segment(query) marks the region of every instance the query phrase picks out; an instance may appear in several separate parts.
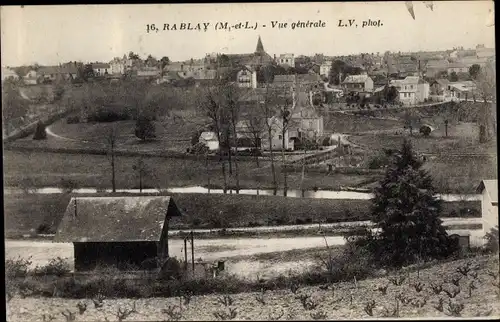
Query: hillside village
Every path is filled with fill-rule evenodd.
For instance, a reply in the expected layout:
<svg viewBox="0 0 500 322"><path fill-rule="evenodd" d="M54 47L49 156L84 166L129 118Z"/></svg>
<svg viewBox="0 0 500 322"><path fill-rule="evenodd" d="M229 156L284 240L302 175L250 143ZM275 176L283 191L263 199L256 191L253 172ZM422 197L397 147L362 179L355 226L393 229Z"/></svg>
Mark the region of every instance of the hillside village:
<svg viewBox="0 0 500 322"><path fill-rule="evenodd" d="M144 59L131 52L121 58L115 57L109 62L94 62L90 63L72 62L63 63L58 66L26 66L2 69L2 80L15 80L26 87L42 84L68 83L76 86L87 80L116 83L129 79L145 80L156 85L167 84L178 87L205 87L213 85L219 80L224 80L244 90L240 98L241 104L247 105L262 102L268 83L272 89L285 89L293 102L293 110L308 109L307 117L311 122L301 121L301 129L290 129L285 142L286 147L300 136L300 131L314 133L319 139L324 135L322 119L315 112L314 106L327 106L333 108L352 108L366 109L393 104L404 106L413 106L430 102L445 102L472 99L484 99L474 80L476 73L495 58L494 49L478 45L473 49L455 48L441 52L391 53L364 53L350 56L330 57L319 54L309 57L291 54L270 55L266 52L259 36L254 53L228 55L219 53L207 54L204 58L172 63L166 56L158 60L150 55ZM279 137L274 137L274 147L280 149ZM304 117L304 113L294 112L292 118ZM297 103L297 97L308 96Z"/></svg>
<svg viewBox="0 0 500 322"><path fill-rule="evenodd" d="M266 52L265 39L259 36L244 54L208 53L205 57L179 61L132 53L103 62L62 62L57 66L2 66L5 218L9 313L16 321L29 320L80 319L98 320L113 315L123 322L129 315L146 319L261 319L387 317L498 316L498 256L498 176L497 171L495 49L479 44L474 49L454 48L445 51L361 53L345 56L305 55ZM390 229L391 220L410 232L377 249L376 229ZM282 310L254 314L256 303ZM412 249L403 251L401 239ZM44 309L24 309L31 304ZM400 266L385 267L394 261ZM240 303L253 304L235 308Z"/></svg>

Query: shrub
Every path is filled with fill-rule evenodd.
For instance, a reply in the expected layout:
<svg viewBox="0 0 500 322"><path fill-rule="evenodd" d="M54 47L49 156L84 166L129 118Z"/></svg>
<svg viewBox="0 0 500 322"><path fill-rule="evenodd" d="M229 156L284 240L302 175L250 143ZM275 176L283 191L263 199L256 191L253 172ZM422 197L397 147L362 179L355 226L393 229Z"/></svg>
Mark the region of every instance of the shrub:
<svg viewBox="0 0 500 322"><path fill-rule="evenodd" d="M383 167L388 164L388 158L385 156L375 156L369 161L368 168L371 169L379 169Z"/></svg>
<svg viewBox="0 0 500 322"><path fill-rule="evenodd" d="M149 117L142 116L137 119L136 123L135 134L138 138L144 141L147 140L152 139L156 137L155 132L155 128L151 118Z"/></svg>
<svg viewBox="0 0 500 322"><path fill-rule="evenodd" d="M194 145L189 149L189 153L197 155L203 155L208 153L209 152L209 148L203 143L199 142Z"/></svg>
<svg viewBox="0 0 500 322"><path fill-rule="evenodd" d="M33 138L35 140L44 140L48 137L47 136L45 129L45 125L41 122L38 122L37 124Z"/></svg>
<svg viewBox="0 0 500 322"><path fill-rule="evenodd" d="M177 259L173 257L168 257L165 261L160 269L159 278L164 280L167 279L179 279L182 275L183 270L180 263Z"/></svg>
<svg viewBox="0 0 500 322"><path fill-rule="evenodd" d="M30 256L28 259L21 258L19 255L16 259L6 259L5 264L5 269L6 277L9 278L26 277L28 273L30 265L32 264Z"/></svg>
<svg viewBox="0 0 500 322"><path fill-rule="evenodd" d="M80 117L75 115L76 116L71 116L67 117L66 121L68 125L69 124L76 124L80 123Z"/></svg>
<svg viewBox="0 0 500 322"><path fill-rule="evenodd" d="M486 239L485 249L490 252L497 253L499 252L499 235L498 224L497 226L493 228L487 233L486 234L484 238Z"/></svg>
<svg viewBox="0 0 500 322"><path fill-rule="evenodd" d="M431 132L431 128L427 126L422 126L419 131L422 135L427 137L428 136L429 136Z"/></svg>
<svg viewBox="0 0 500 322"><path fill-rule="evenodd" d="M50 226L44 223L41 223L36 229L36 233L39 234L50 234L52 231Z"/></svg>
<svg viewBox="0 0 500 322"><path fill-rule="evenodd" d="M70 193L78 187L78 184L74 181L70 179L68 179L62 178L60 182L60 186L66 193Z"/></svg>
<svg viewBox="0 0 500 322"><path fill-rule="evenodd" d="M37 266L34 271L34 275L37 276L42 276L46 275L53 276L59 276L57 277L63 276L68 273L70 272L70 267L68 263L63 259L59 257L58 257L54 259L51 259L47 265L43 266Z"/></svg>

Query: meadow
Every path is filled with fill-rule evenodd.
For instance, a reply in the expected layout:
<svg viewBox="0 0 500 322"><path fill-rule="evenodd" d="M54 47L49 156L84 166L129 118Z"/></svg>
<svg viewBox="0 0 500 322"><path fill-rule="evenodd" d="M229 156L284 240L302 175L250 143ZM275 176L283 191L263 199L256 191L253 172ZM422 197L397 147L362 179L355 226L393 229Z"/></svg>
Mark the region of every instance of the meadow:
<svg viewBox="0 0 500 322"><path fill-rule="evenodd" d="M249 227L283 225L296 225L318 223L332 223L369 220L370 200L322 199L296 198L290 198L279 196L263 196L241 195L175 193L171 195L184 215L182 218L174 218L171 224L171 229ZM23 234L35 234L42 226L45 233L54 233L65 211L71 196L86 196L83 194L10 194L4 200L5 226L5 233L7 237L17 237ZM444 202L442 217L456 217L469 218L480 217L480 201L458 201L456 202Z"/></svg>

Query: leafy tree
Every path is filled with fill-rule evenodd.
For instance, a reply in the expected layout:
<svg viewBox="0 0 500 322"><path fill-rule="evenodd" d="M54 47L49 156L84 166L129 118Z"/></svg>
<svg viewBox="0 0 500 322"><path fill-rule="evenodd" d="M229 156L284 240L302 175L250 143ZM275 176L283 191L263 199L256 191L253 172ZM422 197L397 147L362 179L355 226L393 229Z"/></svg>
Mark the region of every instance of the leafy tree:
<svg viewBox="0 0 500 322"><path fill-rule="evenodd" d="M397 90L394 86L386 86L383 91L383 96L386 102L389 103L394 103L396 102L399 95L398 91Z"/></svg>
<svg viewBox="0 0 500 322"><path fill-rule="evenodd" d="M220 67L229 67L231 62L228 56L224 54L223 54L218 57L218 63Z"/></svg>
<svg viewBox="0 0 500 322"><path fill-rule="evenodd" d="M45 129L45 125L43 123L39 122L37 124L33 138L35 140L44 140L48 137L47 136Z"/></svg>
<svg viewBox="0 0 500 322"><path fill-rule="evenodd" d="M458 76L456 72L454 70L449 76L449 80L452 82L454 82L458 81Z"/></svg>
<svg viewBox="0 0 500 322"><path fill-rule="evenodd" d="M84 68L81 68L80 75L76 75L80 78L87 80L90 78L91 78L95 77L94 72L94 71L91 64L86 64L82 67Z"/></svg>
<svg viewBox="0 0 500 322"><path fill-rule="evenodd" d="M419 260L423 260L444 258L452 253L457 249L457 245L448 235L440 219L442 208L442 201L435 196L436 191L433 185L432 179L428 173L422 169L422 162L418 160L412 149L411 143L405 140L400 151L394 154L391 164L388 168L384 177L379 183L372 201L371 217L379 232L369 235L369 239L358 240L358 245L362 243L382 262L398 267Z"/></svg>
<svg viewBox="0 0 500 322"><path fill-rule="evenodd" d="M476 79L479 74L481 69L480 65L476 64L473 64L469 69L469 75L470 75L472 79Z"/></svg>
<svg viewBox="0 0 500 322"><path fill-rule="evenodd" d="M148 55L148 57L147 57L145 62L146 66L150 67L154 67L157 66L158 62L158 60L154 57L152 55Z"/></svg>
<svg viewBox="0 0 500 322"><path fill-rule="evenodd" d="M163 69L165 66L170 64L170 59L166 56L162 57L160 60L161 68Z"/></svg>
<svg viewBox="0 0 500 322"><path fill-rule="evenodd" d="M21 97L18 86L14 83L9 81L5 81L2 85L2 108L3 124L7 134L9 133L9 129L11 122L15 120L26 116L29 110L29 102Z"/></svg>
<svg viewBox="0 0 500 322"><path fill-rule="evenodd" d="M155 132L155 128L153 123L150 117L140 115L136 121L135 136L144 141L152 139L156 137Z"/></svg>
<svg viewBox="0 0 500 322"><path fill-rule="evenodd" d="M134 60L138 60L140 59L139 55L134 53L135 52L130 51L128 57L130 59Z"/></svg>

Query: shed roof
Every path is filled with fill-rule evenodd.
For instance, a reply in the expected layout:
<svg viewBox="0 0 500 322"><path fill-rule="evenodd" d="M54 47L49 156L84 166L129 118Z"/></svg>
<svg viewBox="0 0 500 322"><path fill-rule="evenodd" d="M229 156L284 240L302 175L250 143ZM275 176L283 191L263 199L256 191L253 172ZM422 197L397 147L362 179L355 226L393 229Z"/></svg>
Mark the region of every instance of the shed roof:
<svg viewBox="0 0 500 322"><path fill-rule="evenodd" d="M72 197L67 207L65 213L56 233L54 241L59 242L92 242L159 241L166 218L180 216L182 215L171 197L167 196L124 196L120 197Z"/></svg>
<svg viewBox="0 0 500 322"><path fill-rule="evenodd" d="M497 204L498 202L498 180L482 180L476 190L479 193L483 193L484 189L487 192L490 197L492 203Z"/></svg>

